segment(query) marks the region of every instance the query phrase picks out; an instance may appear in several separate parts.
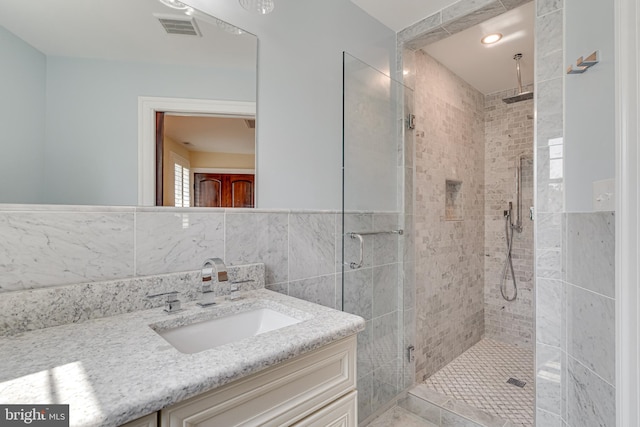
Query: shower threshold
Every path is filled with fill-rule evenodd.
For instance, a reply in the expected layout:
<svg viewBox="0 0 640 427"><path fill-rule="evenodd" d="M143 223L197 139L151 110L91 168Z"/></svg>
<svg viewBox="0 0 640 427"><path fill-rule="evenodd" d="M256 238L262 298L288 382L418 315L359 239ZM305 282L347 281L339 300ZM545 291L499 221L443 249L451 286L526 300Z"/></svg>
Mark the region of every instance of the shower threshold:
<svg viewBox="0 0 640 427"><path fill-rule="evenodd" d="M430 389L424 384L419 384L409 391L406 397L398 402L399 407L437 426L493 427L514 427L517 426L510 421L481 410L465 403L437 392Z"/></svg>

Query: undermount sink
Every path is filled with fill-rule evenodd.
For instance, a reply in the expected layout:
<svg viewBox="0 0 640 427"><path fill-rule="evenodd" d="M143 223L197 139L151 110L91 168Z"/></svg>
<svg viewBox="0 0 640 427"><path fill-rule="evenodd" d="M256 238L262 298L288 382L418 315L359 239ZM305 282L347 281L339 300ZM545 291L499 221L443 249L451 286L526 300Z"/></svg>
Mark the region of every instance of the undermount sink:
<svg viewBox="0 0 640 427"><path fill-rule="evenodd" d="M158 334L179 351L188 354L192 354L243 339L299 323L300 320L268 308L255 308L235 314L163 330L155 330Z"/></svg>

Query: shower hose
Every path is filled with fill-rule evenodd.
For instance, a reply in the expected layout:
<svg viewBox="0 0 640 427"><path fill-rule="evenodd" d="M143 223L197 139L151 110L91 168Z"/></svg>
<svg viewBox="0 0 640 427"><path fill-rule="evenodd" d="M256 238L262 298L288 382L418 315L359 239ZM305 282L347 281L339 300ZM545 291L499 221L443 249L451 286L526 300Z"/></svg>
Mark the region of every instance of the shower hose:
<svg viewBox="0 0 640 427"><path fill-rule="evenodd" d="M507 245L507 257L506 257L502 272L502 277L500 285L500 290L504 299L508 301L512 301L516 299L517 295L517 286L512 259L512 247L514 231L513 226L511 223L511 213L510 210L505 212L505 233ZM508 297L506 293L506 280L508 266L510 268L514 292L512 297Z"/></svg>

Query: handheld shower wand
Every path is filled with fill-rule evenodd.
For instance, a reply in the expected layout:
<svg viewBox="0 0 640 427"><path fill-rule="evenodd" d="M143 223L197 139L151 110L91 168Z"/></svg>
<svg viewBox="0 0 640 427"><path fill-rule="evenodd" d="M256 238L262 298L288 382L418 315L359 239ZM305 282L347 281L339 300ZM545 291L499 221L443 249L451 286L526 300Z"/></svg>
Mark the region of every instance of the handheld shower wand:
<svg viewBox="0 0 640 427"><path fill-rule="evenodd" d="M512 211L513 207L512 202L509 202L509 209L504 211L505 223L505 234L507 246L507 254L502 271L500 286L501 293L504 299L508 301L514 301L517 296L517 286L511 252L512 254L512 247L513 243L514 231L519 226L512 223ZM514 292L512 297L508 297L506 291L506 283L507 269L510 268Z"/></svg>

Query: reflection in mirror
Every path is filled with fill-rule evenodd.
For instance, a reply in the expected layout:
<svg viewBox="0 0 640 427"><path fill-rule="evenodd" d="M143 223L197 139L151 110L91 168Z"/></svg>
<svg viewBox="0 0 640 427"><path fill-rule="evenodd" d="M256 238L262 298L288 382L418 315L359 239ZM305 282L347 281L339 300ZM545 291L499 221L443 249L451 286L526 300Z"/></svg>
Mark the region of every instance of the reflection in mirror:
<svg viewBox="0 0 640 427"><path fill-rule="evenodd" d="M181 10L168 6L174 3L155 0L116 0L93 2L82 0L1 0L0 5L0 92L0 150L0 203L84 204L97 205L137 205L143 200L140 179L144 152L154 152L156 140L149 138L150 147L141 148L140 98L146 98L242 102L254 106L250 109L255 115L257 39L234 26L192 9ZM218 164L203 169L242 170L252 174L251 168ZM250 155L237 148L226 148L226 153ZM247 114L240 114L240 121L247 119Z"/></svg>
<svg viewBox="0 0 640 427"><path fill-rule="evenodd" d="M156 123L162 123L158 127L158 146L156 150L163 153L162 165L163 179L156 184L158 205L181 207L254 207L255 198L254 189L255 154L255 119L235 118L208 116L191 116L158 112Z"/></svg>

